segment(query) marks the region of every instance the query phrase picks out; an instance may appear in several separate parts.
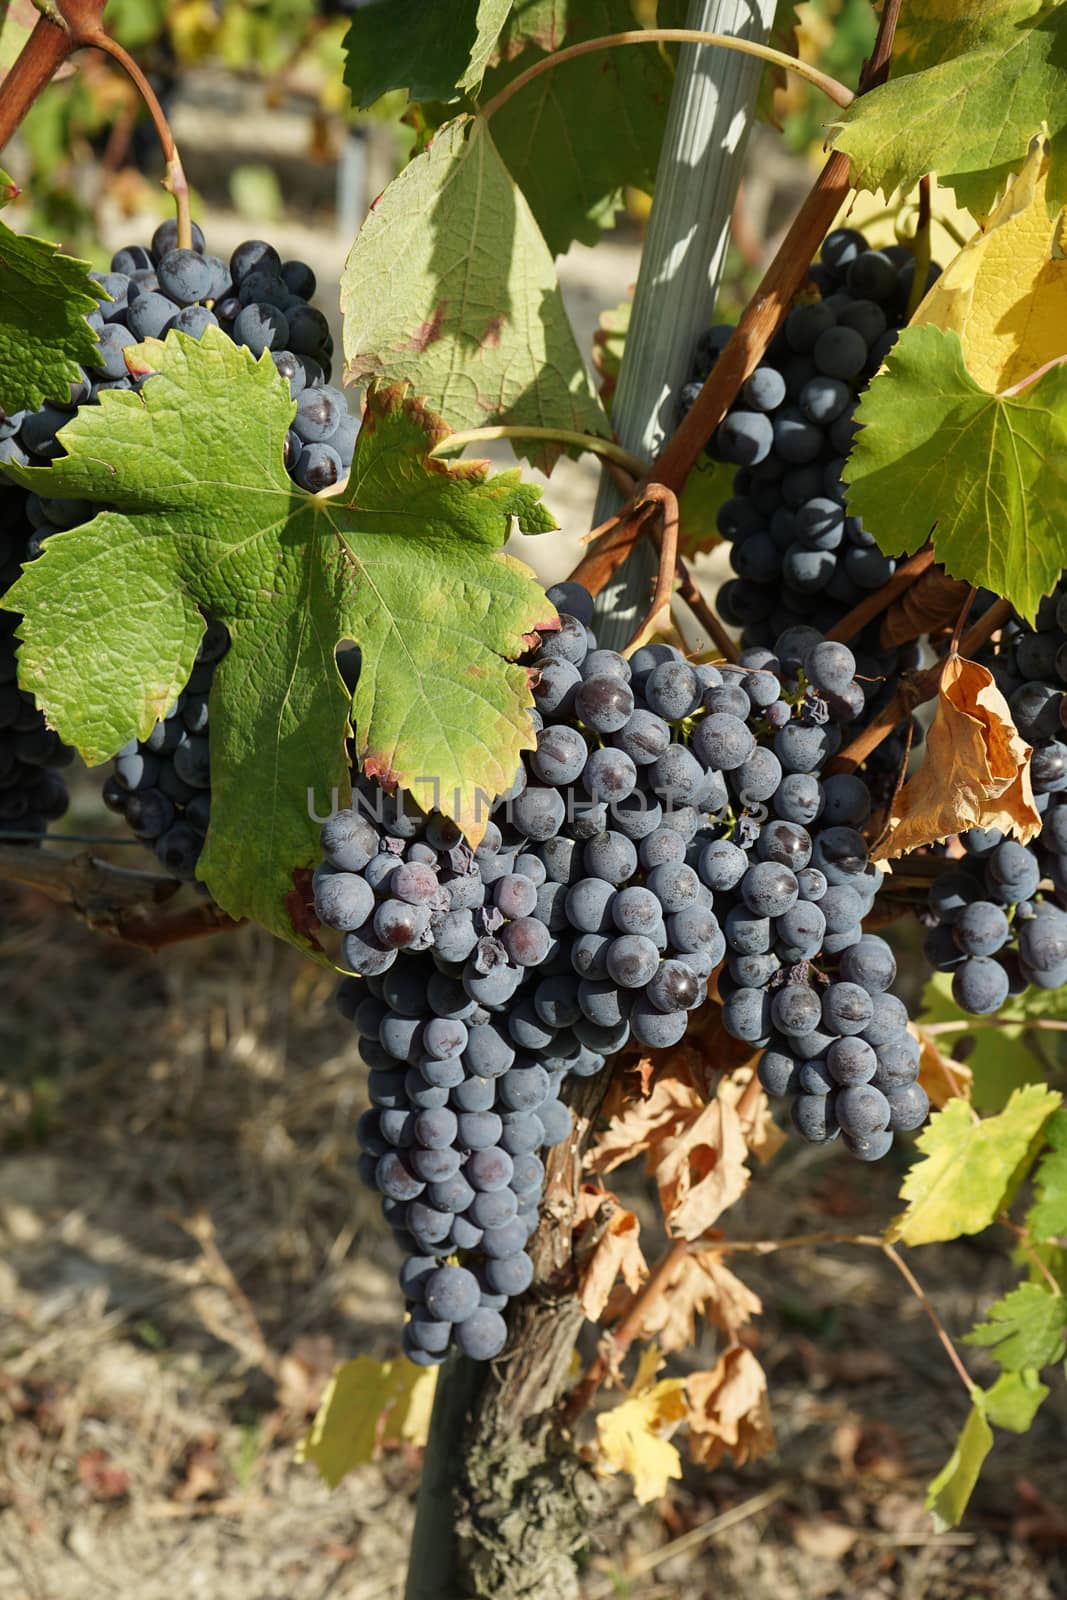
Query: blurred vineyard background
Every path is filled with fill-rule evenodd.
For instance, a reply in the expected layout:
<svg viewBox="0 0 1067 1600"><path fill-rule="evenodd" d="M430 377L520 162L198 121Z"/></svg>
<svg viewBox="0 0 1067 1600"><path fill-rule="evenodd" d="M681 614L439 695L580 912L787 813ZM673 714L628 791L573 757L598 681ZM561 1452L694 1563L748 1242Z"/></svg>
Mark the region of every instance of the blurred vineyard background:
<svg viewBox="0 0 1067 1600"><path fill-rule="evenodd" d="M329 976L252 928L154 956L93 934L42 896L0 887L0 1060L0 1595L24 1600L398 1600L419 1461L400 1449L350 1476L333 1496L292 1458L335 1362L357 1352L394 1356L400 1304L387 1232L355 1175L355 1121L367 1102L350 1034L333 1012ZM752 1337L770 1377L779 1452L752 1467L687 1472L665 1501L640 1511L619 1482L614 1519L598 1531L583 1585L584 1600L708 1600L715 1596L1038 1600L1066 1594L1061 1414L1049 1403L1031 1439L1000 1445L965 1531L935 1541L921 1499L961 1420L919 1306L902 1302L893 1268L876 1255L826 1250L744 1261L740 1273L765 1302ZM346 9L297 0L111 0L107 19L149 74L172 120L211 249L225 255L241 238L260 235L313 264L340 349L336 281L360 219L419 139L398 95L353 118L340 77ZM6 159L23 191L12 221L103 267L119 245L147 238L166 209L158 150L127 81L104 57L87 56L36 105ZM820 119L807 90L766 82L763 102L783 131L760 126L752 140L719 314L730 318L744 303L807 186L820 148ZM830 1227L873 1230L892 1212L900 1171L891 1160L872 1173L812 1148L786 1147L730 1218L750 1238ZM610 383L649 201L636 193L596 251L576 245L560 266L580 344ZM923 1256L946 1325L959 1333L1006 1283L1004 1263L977 1240ZM551 581L569 570L593 510L597 469L564 460L545 490L564 533L515 545ZM822 0L797 7L799 49L854 82L874 28L861 0ZM140 852L120 845L95 772L76 778L72 811L58 831L126 864ZM14 0L0 27L0 69L33 8ZM636 1165L620 1191L651 1231L655 1213ZM715 552L697 566L709 588L727 569ZM687 1359L709 1365L708 1331Z"/></svg>

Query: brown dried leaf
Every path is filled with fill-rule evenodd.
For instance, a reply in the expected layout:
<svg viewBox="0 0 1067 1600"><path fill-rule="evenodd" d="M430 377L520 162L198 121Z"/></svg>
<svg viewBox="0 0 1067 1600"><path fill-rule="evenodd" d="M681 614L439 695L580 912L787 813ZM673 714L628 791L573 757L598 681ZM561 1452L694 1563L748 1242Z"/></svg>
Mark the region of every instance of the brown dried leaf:
<svg viewBox="0 0 1067 1600"><path fill-rule="evenodd" d="M713 1371L690 1374L686 1381L687 1418L689 1426L689 1449L691 1458L712 1470L728 1451L738 1466L766 1455L774 1448L775 1440L767 1395L766 1375L752 1352L740 1344L726 1348Z"/></svg>
<svg viewBox="0 0 1067 1600"><path fill-rule="evenodd" d="M934 633L954 625L970 590L967 581L951 578L942 567L935 565L922 574L884 613L880 631L880 643L887 648L908 643L927 633Z"/></svg>
<svg viewBox="0 0 1067 1600"><path fill-rule="evenodd" d="M687 1349L694 1343L696 1336L696 1317L702 1313L732 1339L736 1339L738 1330L763 1310L761 1300L724 1263L720 1252L708 1250L689 1253L682 1258L677 1267L663 1282L662 1292L649 1301L636 1336L638 1340L645 1342L655 1338L665 1352Z"/></svg>
<svg viewBox="0 0 1067 1600"><path fill-rule="evenodd" d="M746 1140L749 1150L762 1163L768 1162L787 1141L787 1136L774 1119L768 1096L760 1087L755 1099L747 1108L744 1124ZM755 1073L759 1052L752 1059L752 1063L735 1071L720 1084L719 1095L734 1107L741 1101Z"/></svg>
<svg viewBox="0 0 1067 1600"><path fill-rule="evenodd" d="M707 1104L697 1117L655 1146L648 1157L659 1188L662 1210L669 1231L687 1240L699 1239L743 1193L751 1177L745 1161L748 1153L744 1130L735 1108L721 1095Z"/></svg>
<svg viewBox="0 0 1067 1600"><path fill-rule="evenodd" d="M888 831L874 852L875 859L893 858L971 827L996 827L1027 842L1040 831L1041 819L1035 807L1030 777L1030 748L1016 731L1007 702L986 667L958 656L949 658L943 667L936 714L928 733L924 763L896 797Z"/></svg>
<svg viewBox="0 0 1067 1600"><path fill-rule="evenodd" d="M644 1100L631 1103L613 1117L591 1145L586 1164L592 1171L606 1172L661 1143L672 1134L676 1134L696 1119L704 1108L704 1102L692 1084L661 1072Z"/></svg>
<svg viewBox="0 0 1067 1600"><path fill-rule="evenodd" d="M586 1183L580 1188L576 1210L576 1233L591 1225L600 1229L600 1235L583 1272L579 1290L579 1298L587 1319L599 1323L616 1279L620 1274L631 1294L635 1294L649 1273L639 1241L640 1225L637 1216L619 1204L616 1195Z"/></svg>
<svg viewBox="0 0 1067 1600"><path fill-rule="evenodd" d="M920 1059L919 1082L928 1095L932 1107L939 1110L953 1097L970 1099L973 1083L973 1073L969 1067L944 1054L933 1037L919 1025L909 1024L909 1030L918 1038L920 1045Z"/></svg>

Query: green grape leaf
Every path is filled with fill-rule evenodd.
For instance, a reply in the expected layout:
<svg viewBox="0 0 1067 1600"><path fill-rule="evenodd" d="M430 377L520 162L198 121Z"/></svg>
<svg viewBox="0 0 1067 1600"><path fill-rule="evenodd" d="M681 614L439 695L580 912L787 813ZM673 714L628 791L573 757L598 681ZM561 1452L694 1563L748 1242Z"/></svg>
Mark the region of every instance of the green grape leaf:
<svg viewBox="0 0 1067 1600"><path fill-rule="evenodd" d="M1034 1178L1036 1199L1027 1216L1027 1229L1033 1238L1044 1241L1067 1235L1067 1111L1060 1110L1050 1119L1045 1131L1049 1147L1037 1167Z"/></svg>
<svg viewBox="0 0 1067 1600"><path fill-rule="evenodd" d="M1060 1097L1037 1084L1016 1090L1002 1113L977 1122L967 1101L952 1098L940 1112L935 1113L916 1143L921 1154L908 1171L900 1192L908 1207L887 1229L887 1238L912 1245L944 1241L982 1231L1009 1205L1023 1173L1022 1169L1049 1117L1061 1106Z"/></svg>
<svg viewBox="0 0 1067 1600"><path fill-rule="evenodd" d="M849 509L861 517L885 554L913 553L932 537L935 554L951 575L1010 599L1031 621L1042 597L1052 591L1067 561L1067 523L1059 512L1067 492L1067 367L1055 368L1016 396L995 396L982 389L967 372L959 335L930 326L906 328L861 399L855 420L861 425L843 474L849 485Z"/></svg>
<svg viewBox="0 0 1067 1600"><path fill-rule="evenodd" d="M851 181L861 189L908 192L927 172L936 171L939 183L953 190L960 205L980 215L990 210L1010 174L1021 169L1032 138L1047 127L1052 161L1047 196L1051 216L1067 202L1067 6L1032 0L1000 0L1000 4L955 9L942 3L929 44L912 44L900 65L917 67L856 100L839 120L836 146L851 157ZM964 24L980 18L977 30Z"/></svg>
<svg viewBox="0 0 1067 1600"><path fill-rule="evenodd" d="M366 219L348 257L340 286L348 380L359 383L371 375L408 382L455 429L498 424L524 425L607 435L610 429L580 355L563 304L554 265L526 201L505 168L484 122L463 117L441 127L427 150L417 156L380 197ZM548 471L561 453L560 445L516 442L516 449Z"/></svg>
<svg viewBox="0 0 1067 1600"><path fill-rule="evenodd" d="M492 116L492 132L503 161L529 203L551 252L561 254L576 240L592 245L613 222L627 185L652 192L674 78L674 68L667 47L647 44L597 51L543 73L520 90ZM569 6L561 44L569 45L636 27L631 0L584 0ZM481 99L487 100L544 55L539 40L485 74ZM685 23L686 6L679 0L663 0L658 9L657 26L679 26Z"/></svg>
<svg viewBox="0 0 1067 1600"><path fill-rule="evenodd" d="M988 1418L995 1426L1017 1433L1027 1433L1042 1403L1051 1391L1040 1381L1036 1370L1027 1368L1016 1372L1003 1372L989 1390L985 1391L985 1411Z"/></svg>
<svg viewBox="0 0 1067 1600"><path fill-rule="evenodd" d="M1014 1090L1026 1084L1045 1081L1044 1066L1028 1043L1027 1022L1036 1012L1036 1008L1055 998L1055 992L1029 988L1024 996L1010 998L995 1018L975 1017L959 1008L951 996L951 975L936 972L924 988L920 1008L921 1023L962 1023L960 1029L934 1035L938 1047L951 1055L962 1045L964 1061L974 1077L970 1103L984 1116L1001 1111Z"/></svg>
<svg viewBox="0 0 1067 1600"><path fill-rule="evenodd" d="M13 201L20 192L19 187L6 171L0 168L0 209Z"/></svg>
<svg viewBox="0 0 1067 1600"><path fill-rule="evenodd" d="M989 1321L977 1325L965 1337L965 1343L986 1347L1005 1370L1014 1372L1041 1368L1059 1361L1067 1351L1067 1296L1053 1294L1047 1285L1028 1281L989 1307Z"/></svg>
<svg viewBox="0 0 1067 1600"><path fill-rule="evenodd" d="M451 0L446 6L439 0L377 0L357 10L345 39L345 80L355 105L364 109L389 90L406 89L412 99L451 100L459 90L471 90L479 84L513 0Z"/></svg>
<svg viewBox="0 0 1067 1600"><path fill-rule="evenodd" d="M259 361L211 328L200 342L178 334L140 346L134 361L156 373L139 392L107 391L61 431L69 457L12 475L41 493L85 498L109 508L85 526L53 536L2 602L22 614L20 670L55 728L92 763L105 759L134 734L143 738L187 682L204 628L200 608L228 624L233 644L215 674L211 695L212 823L199 872L222 907L300 942L285 903L296 870L318 859L313 812L349 797L345 739L350 717L365 770L412 791L423 807L437 806L479 837L489 812L485 797L509 787L523 749L531 746L529 673L514 662L552 611L528 567L501 552L514 518L529 533L556 525L515 469L490 478L484 461L448 465L427 455L447 431L402 389L371 390L347 488L335 497L313 497L296 488L284 470L282 449L294 404L268 353ZM335 663L335 647L346 639L362 647L362 675L350 699Z"/></svg>
<svg viewBox="0 0 1067 1600"><path fill-rule="evenodd" d="M81 379L81 367L90 364L98 354L95 337L85 318L106 294L88 275L88 264L60 254L56 246L41 240L16 234L0 220L0 407L11 414L24 409L37 410L46 399L68 402L71 386Z"/></svg>
<svg viewBox="0 0 1067 1600"><path fill-rule="evenodd" d="M939 1532L957 1526L963 1517L984 1463L993 1445L993 1434L984 1414L984 1394L976 1388L972 1393L973 1405L948 1462L928 1487L926 1509L932 1513Z"/></svg>

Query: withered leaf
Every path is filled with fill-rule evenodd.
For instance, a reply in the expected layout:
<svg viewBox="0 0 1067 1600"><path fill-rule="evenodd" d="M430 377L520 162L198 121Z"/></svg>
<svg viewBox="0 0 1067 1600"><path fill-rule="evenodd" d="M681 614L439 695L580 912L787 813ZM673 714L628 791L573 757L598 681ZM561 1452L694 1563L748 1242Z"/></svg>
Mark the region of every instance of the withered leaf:
<svg viewBox="0 0 1067 1600"><path fill-rule="evenodd" d="M909 1028L919 1040L920 1053L919 1082L926 1092L933 1108L940 1109L951 1099L957 1097L970 1099L973 1082L973 1072L967 1065L944 1054L933 1036L920 1026L912 1024Z"/></svg>
<svg viewBox="0 0 1067 1600"><path fill-rule="evenodd" d="M986 667L955 655L944 662L936 712L928 733L923 764L896 797L888 830L874 853L876 860L894 857L972 827L998 828L1027 842L1040 831L1041 819L1035 805L1030 776L1030 749L1014 726L1008 704Z"/></svg>
<svg viewBox="0 0 1067 1600"><path fill-rule="evenodd" d="M586 1316L592 1322L600 1321L617 1277L621 1274L628 1290L635 1294L649 1273L639 1241L640 1225L636 1215L621 1205L615 1195L589 1183L580 1188L575 1216L577 1233L589 1227L599 1231L599 1238L584 1268L579 1288L579 1298Z"/></svg>
<svg viewBox="0 0 1067 1600"><path fill-rule="evenodd" d="M686 1253L663 1283L662 1292L650 1299L636 1336L641 1340L655 1339L666 1352L689 1349L697 1336L696 1318L702 1314L734 1340L739 1330L762 1311L762 1301L725 1264L719 1251L705 1250Z"/></svg>
<svg viewBox="0 0 1067 1600"><path fill-rule="evenodd" d="M690 1374L686 1381L687 1418L689 1427L689 1449L691 1458L712 1469L730 1452L738 1466L766 1455L774 1448L775 1440L768 1401L766 1376L755 1356L744 1346L736 1344L726 1348L713 1371Z"/></svg>
<svg viewBox="0 0 1067 1600"><path fill-rule="evenodd" d="M968 582L950 577L941 566L935 565L926 571L890 605L884 614L880 629L880 644L886 648L899 646L917 639L927 633L934 633L953 626L970 591Z"/></svg>

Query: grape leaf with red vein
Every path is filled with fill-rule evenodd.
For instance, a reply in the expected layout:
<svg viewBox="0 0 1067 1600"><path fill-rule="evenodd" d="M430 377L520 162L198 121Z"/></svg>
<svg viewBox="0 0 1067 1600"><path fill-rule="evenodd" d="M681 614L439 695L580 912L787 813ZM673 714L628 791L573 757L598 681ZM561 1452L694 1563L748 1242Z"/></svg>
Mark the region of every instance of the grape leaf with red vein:
<svg viewBox="0 0 1067 1600"><path fill-rule="evenodd" d="M503 792L533 739L527 709L532 703L527 671L515 663L530 633L555 615L528 567L501 552L514 518L525 532L548 531L556 523L515 469L489 477L486 462L444 463L428 455L447 430L403 389L371 389L347 488L331 498L296 489L283 469L282 444L295 407L268 353L258 362L214 328L199 342L178 333L140 347L133 359L155 372L140 392L106 391L61 431L68 457L12 474L39 493L84 498L107 507L87 525L53 536L2 603L22 613L20 671L56 729L91 763L103 761L133 735L144 737L187 682L204 628L202 610L226 622L234 642L216 672L211 694L212 821L199 872L223 910L255 919L293 942L304 942L284 908L294 871L319 859L312 812L350 795L344 742L351 715L361 761L457 819L475 839L489 814L479 795ZM347 638L362 647L362 672L351 703L335 664L335 647Z"/></svg>

